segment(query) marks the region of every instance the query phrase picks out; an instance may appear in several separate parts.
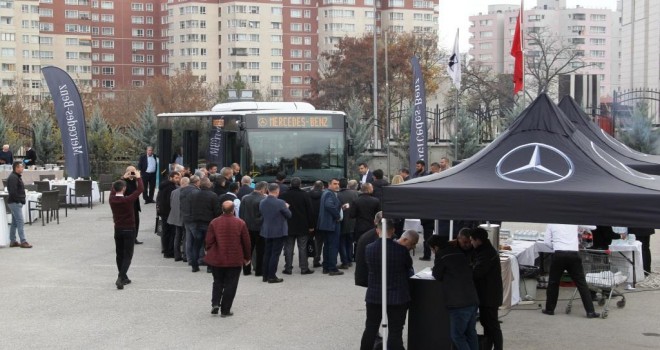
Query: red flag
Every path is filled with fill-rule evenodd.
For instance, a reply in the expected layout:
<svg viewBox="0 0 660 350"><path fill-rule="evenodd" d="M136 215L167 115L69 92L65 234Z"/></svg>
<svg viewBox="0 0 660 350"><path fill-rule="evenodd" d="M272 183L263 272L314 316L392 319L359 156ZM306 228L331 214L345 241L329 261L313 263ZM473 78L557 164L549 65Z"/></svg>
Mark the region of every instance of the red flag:
<svg viewBox="0 0 660 350"><path fill-rule="evenodd" d="M523 63L523 55L521 37L521 23L522 7L517 19L515 32L510 53L515 59L513 76L514 88L514 95L523 89L524 70Z"/></svg>

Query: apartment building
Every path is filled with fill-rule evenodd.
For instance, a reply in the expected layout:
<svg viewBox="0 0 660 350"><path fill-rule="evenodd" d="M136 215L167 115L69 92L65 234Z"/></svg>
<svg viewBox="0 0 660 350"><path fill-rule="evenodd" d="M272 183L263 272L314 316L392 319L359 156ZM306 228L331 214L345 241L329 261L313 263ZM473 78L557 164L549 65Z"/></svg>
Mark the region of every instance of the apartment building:
<svg viewBox="0 0 660 350"><path fill-rule="evenodd" d="M622 90L643 88L660 89L660 1L652 0L622 0L621 5L622 14L621 37L621 86Z"/></svg>
<svg viewBox="0 0 660 350"><path fill-rule="evenodd" d="M238 73L251 89L258 90L266 99L296 101L310 96L312 81L319 78L319 59L322 52L332 50L338 41L345 36L358 37L374 31L374 16L379 31L437 33L438 0L375 0L337 0L28 0L0 0L0 55L2 59L1 86L3 94L13 94L20 81L36 98L49 95L40 75L40 66L54 65L65 69L77 82L80 88L111 97L119 90L132 86L144 86L149 78L161 75L168 76L187 69L204 82L221 86L233 80Z"/></svg>
<svg viewBox="0 0 660 350"><path fill-rule="evenodd" d="M620 13L609 9L566 8L566 0L539 0L537 6L524 11L523 20L523 33L530 33L547 31L555 38L565 43L570 43L588 66L575 72L575 74L586 74L598 76L600 96L611 96L613 90L619 87L619 59ZM469 30L471 34L469 54L476 60L489 67L497 74L512 74L514 59L509 55L519 10L518 5L490 5L487 13L470 16L471 26ZM540 48L532 46L528 40L525 44L525 60L536 60L541 54Z"/></svg>

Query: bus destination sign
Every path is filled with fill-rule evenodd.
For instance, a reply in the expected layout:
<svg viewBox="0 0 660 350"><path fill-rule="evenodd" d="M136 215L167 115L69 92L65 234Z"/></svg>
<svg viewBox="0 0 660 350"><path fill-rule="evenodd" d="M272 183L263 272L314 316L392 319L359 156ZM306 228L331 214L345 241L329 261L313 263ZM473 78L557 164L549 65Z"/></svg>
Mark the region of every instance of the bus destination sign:
<svg viewBox="0 0 660 350"><path fill-rule="evenodd" d="M258 116L257 121L257 128L290 128L313 129L317 129L332 128L332 116L283 116Z"/></svg>

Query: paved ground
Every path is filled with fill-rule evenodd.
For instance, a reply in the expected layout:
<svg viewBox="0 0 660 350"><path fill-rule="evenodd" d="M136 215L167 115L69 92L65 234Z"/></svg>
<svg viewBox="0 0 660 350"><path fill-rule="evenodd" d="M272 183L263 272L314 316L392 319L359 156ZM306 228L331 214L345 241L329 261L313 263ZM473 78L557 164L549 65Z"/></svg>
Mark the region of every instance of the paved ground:
<svg viewBox="0 0 660 350"><path fill-rule="evenodd" d="M224 319L210 316L211 274L191 272L187 266L161 257L158 237L153 234L155 205L143 205L141 239L146 243L137 247L129 275L134 282L121 291L115 288L116 273L111 214L108 206L96 203L93 209L70 210L68 218L62 216L59 225L52 223L44 227L39 223L25 229L28 239L34 245L34 249L0 248L0 349L118 349L358 349L365 316L364 289L354 286L352 269L344 276L330 277L323 274L283 276L286 282L275 285L264 284L255 276L241 276L232 318ZM660 338L660 322L656 319L660 312L660 291L640 292L627 294L628 302L624 309L612 309L608 319L587 320L579 303L570 315L545 316L533 305L515 307L502 318L506 349L571 349L579 347L593 349L657 349ZM660 262L660 234L653 237L654 261ZM431 265L415 259L416 270ZM559 301L558 312L565 306L566 301ZM544 299L544 293L539 293L539 299ZM563 290L561 297L570 291ZM654 270L660 270L657 262Z"/></svg>

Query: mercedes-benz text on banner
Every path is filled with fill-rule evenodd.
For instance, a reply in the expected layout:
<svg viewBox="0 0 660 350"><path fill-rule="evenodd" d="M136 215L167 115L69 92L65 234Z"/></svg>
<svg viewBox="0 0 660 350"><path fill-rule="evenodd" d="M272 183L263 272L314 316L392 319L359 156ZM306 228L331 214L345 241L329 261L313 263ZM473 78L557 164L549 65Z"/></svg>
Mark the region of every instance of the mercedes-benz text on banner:
<svg viewBox="0 0 660 350"><path fill-rule="evenodd" d="M55 111L61 133L67 176L75 178L90 176L90 169L88 147L86 133L86 126L82 101L78 90L75 84L69 75L64 71L59 68L52 66L42 68L42 71L52 97L54 104Z"/></svg>
<svg viewBox="0 0 660 350"><path fill-rule="evenodd" d="M409 151L409 155L410 169L415 169L415 165L418 160L427 161L428 154L427 133L426 106L425 84L418 56L413 56L411 60L413 75L412 83L413 93L413 113L411 117L411 121Z"/></svg>

